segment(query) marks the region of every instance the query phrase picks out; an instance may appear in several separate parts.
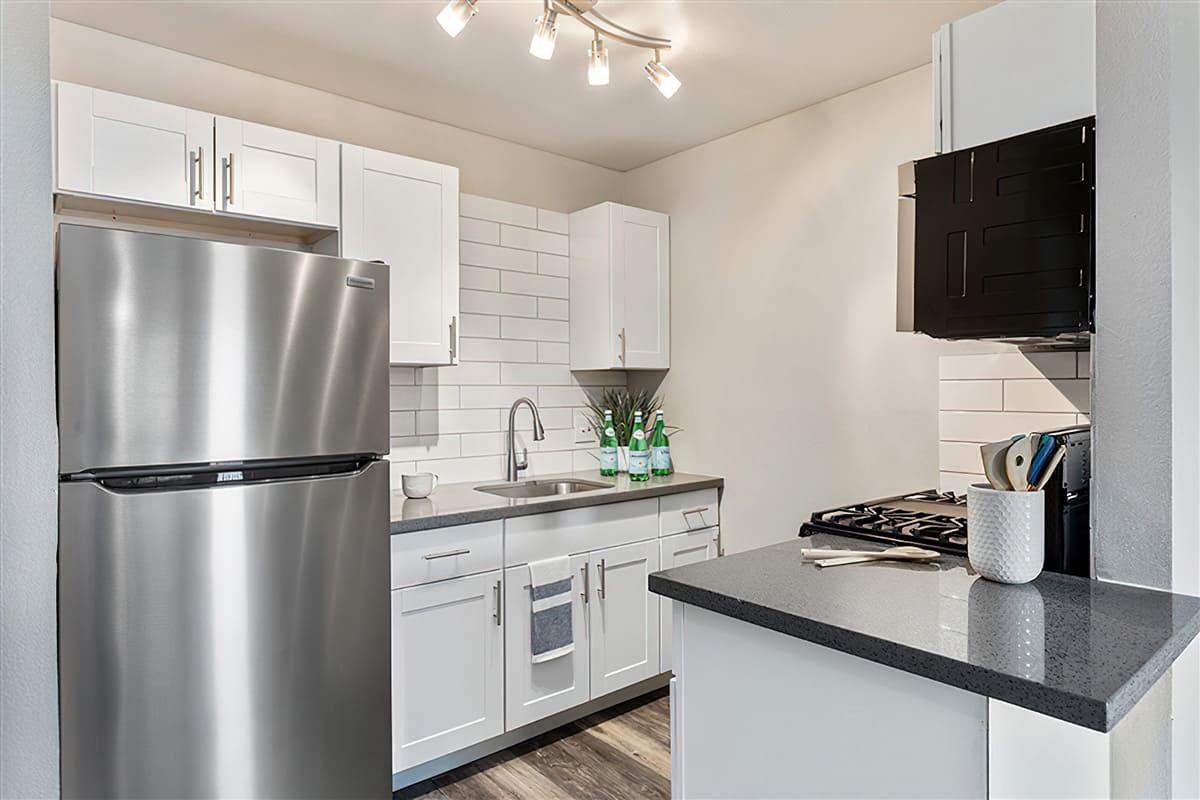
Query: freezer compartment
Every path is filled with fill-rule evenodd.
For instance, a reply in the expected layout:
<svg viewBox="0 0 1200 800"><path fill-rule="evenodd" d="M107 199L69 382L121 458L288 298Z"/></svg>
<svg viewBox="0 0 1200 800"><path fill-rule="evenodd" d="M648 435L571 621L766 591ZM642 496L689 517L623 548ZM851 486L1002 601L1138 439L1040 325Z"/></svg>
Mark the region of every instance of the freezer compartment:
<svg viewBox="0 0 1200 800"><path fill-rule="evenodd" d="M60 473L106 468L388 452L388 267L382 264L178 237L63 224L59 229L57 322Z"/></svg>
<svg viewBox="0 0 1200 800"><path fill-rule="evenodd" d="M358 473L334 477L193 489L117 492L87 481L60 484L60 680L62 797L149 798L326 798L387 796L390 788L389 565L388 464L377 460Z"/></svg>

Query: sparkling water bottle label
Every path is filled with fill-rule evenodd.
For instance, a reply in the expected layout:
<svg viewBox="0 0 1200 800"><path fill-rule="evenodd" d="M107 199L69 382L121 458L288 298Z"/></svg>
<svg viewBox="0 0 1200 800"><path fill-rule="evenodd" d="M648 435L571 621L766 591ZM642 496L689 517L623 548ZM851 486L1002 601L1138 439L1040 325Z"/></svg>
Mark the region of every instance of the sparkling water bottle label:
<svg viewBox="0 0 1200 800"><path fill-rule="evenodd" d="M618 452L616 447L607 447L600 450L600 466L602 470L615 470L617 467Z"/></svg>
<svg viewBox="0 0 1200 800"><path fill-rule="evenodd" d="M629 470L630 474L644 474L648 473L649 465L649 455L648 451L643 450L639 451L630 451L629 456Z"/></svg>
<svg viewBox="0 0 1200 800"><path fill-rule="evenodd" d="M666 470L670 468L670 448L669 447L653 447L651 453L651 464L653 469Z"/></svg>

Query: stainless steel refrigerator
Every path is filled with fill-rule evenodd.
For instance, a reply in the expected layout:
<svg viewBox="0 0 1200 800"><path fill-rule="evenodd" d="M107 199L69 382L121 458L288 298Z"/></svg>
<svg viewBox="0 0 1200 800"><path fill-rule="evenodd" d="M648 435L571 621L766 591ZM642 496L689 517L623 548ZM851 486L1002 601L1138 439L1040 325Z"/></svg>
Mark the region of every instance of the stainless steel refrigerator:
<svg viewBox="0 0 1200 800"><path fill-rule="evenodd" d="M389 570L388 405L388 273L382 264L193 239L65 224L59 228L57 325L60 462L59 616L62 795L71 798L349 798L390 796Z"/></svg>

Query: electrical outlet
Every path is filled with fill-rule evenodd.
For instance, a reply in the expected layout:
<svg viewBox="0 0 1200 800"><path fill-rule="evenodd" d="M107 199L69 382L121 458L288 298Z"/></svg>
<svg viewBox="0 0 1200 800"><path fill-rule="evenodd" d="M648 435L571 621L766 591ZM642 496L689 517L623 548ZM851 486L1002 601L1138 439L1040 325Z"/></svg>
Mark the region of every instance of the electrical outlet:
<svg viewBox="0 0 1200 800"><path fill-rule="evenodd" d="M580 444L590 443L598 441L598 435L584 410L580 409L575 409L573 413L573 425L575 432L575 443Z"/></svg>

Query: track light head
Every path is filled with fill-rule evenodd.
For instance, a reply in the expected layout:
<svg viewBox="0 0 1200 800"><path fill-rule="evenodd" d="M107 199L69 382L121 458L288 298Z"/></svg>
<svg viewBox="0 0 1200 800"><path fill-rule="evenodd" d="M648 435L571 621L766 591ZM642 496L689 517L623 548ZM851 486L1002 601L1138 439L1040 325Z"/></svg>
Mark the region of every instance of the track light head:
<svg viewBox="0 0 1200 800"><path fill-rule="evenodd" d="M450 0L437 17L437 21L450 37L455 37L460 33L467 23L476 12L475 0Z"/></svg>
<svg viewBox="0 0 1200 800"><path fill-rule="evenodd" d="M645 70L650 81L660 92L663 96L669 99L674 95L681 85L679 80L660 60L656 51L656 57L645 65Z"/></svg>
<svg viewBox="0 0 1200 800"><path fill-rule="evenodd" d="M593 40L589 49L588 84L594 86L607 85L609 80L608 51L598 34Z"/></svg>
<svg viewBox="0 0 1200 800"><path fill-rule="evenodd" d="M554 51L557 32L557 11L547 9L543 15L535 22L535 31L530 45L529 53L542 60L551 60Z"/></svg>

